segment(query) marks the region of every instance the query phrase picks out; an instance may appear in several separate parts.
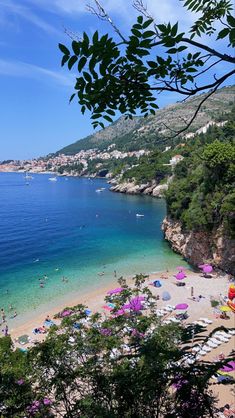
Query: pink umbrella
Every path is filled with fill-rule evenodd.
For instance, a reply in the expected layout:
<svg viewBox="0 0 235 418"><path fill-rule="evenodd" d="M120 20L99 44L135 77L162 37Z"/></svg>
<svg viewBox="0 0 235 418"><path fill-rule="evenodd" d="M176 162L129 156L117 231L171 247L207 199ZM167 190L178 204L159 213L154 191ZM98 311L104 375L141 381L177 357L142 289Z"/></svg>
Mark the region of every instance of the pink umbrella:
<svg viewBox="0 0 235 418"><path fill-rule="evenodd" d="M64 317L69 316L74 312L71 310L66 310L62 312L61 316Z"/></svg>
<svg viewBox="0 0 235 418"><path fill-rule="evenodd" d="M111 295L120 293L123 291L121 290L125 290L121 287L120 288L116 288L108 291L107 294Z"/></svg>
<svg viewBox="0 0 235 418"><path fill-rule="evenodd" d="M178 272L175 276L177 280L181 280L185 278L186 278L186 274L182 271L180 272Z"/></svg>
<svg viewBox="0 0 235 418"><path fill-rule="evenodd" d="M186 269L186 267L182 266L178 266L175 268L181 271Z"/></svg>
<svg viewBox="0 0 235 418"><path fill-rule="evenodd" d="M182 304L177 304L175 307L176 310L186 310L188 308L188 304L184 303L180 303Z"/></svg>
<svg viewBox="0 0 235 418"><path fill-rule="evenodd" d="M220 370L224 372L231 372L235 370L235 361L230 361L227 365L223 366Z"/></svg>
<svg viewBox="0 0 235 418"><path fill-rule="evenodd" d="M213 267L210 265L205 265L203 268L203 272L206 273L211 273L213 271Z"/></svg>

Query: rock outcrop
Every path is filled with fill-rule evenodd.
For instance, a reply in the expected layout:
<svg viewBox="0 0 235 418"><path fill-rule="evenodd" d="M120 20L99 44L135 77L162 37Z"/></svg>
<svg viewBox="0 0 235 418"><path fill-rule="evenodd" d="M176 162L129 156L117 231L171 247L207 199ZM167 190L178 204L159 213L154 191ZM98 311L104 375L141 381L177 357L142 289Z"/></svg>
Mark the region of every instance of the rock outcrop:
<svg viewBox="0 0 235 418"><path fill-rule="evenodd" d="M164 196L164 192L168 189L168 184L157 185L156 181L149 182L145 184L140 184L138 185L134 182L128 182L116 183L115 181L111 181L112 186L111 186L110 190L116 192L124 193L129 194L139 194L150 195L154 197L162 198Z"/></svg>
<svg viewBox="0 0 235 418"><path fill-rule="evenodd" d="M223 225L210 232L202 231L189 231L185 230L180 222L166 217L163 222L162 227L164 233L165 239L169 242L173 250L179 253L192 264L196 266L203 262L210 261L215 266L223 270L232 274L235 274L235 239L230 238Z"/></svg>

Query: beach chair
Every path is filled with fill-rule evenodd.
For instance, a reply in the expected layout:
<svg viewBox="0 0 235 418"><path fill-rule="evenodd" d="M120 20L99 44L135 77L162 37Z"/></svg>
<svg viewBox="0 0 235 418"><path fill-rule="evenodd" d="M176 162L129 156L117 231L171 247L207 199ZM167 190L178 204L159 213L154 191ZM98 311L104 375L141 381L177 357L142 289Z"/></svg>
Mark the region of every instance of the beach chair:
<svg viewBox="0 0 235 418"><path fill-rule="evenodd" d="M196 353L200 351L201 349L201 347L199 346L194 346L192 349L193 352Z"/></svg>
<svg viewBox="0 0 235 418"><path fill-rule="evenodd" d="M213 323L213 321L207 318L199 318L199 321L205 322L207 325L208 323L208 325Z"/></svg>
<svg viewBox="0 0 235 418"><path fill-rule="evenodd" d="M211 348L206 345L204 345L203 347L202 345L202 350L208 353L211 352Z"/></svg>
<svg viewBox="0 0 235 418"><path fill-rule="evenodd" d="M223 344L222 343L222 341L216 338L213 338L213 337L209 339L212 343L219 345Z"/></svg>
<svg viewBox="0 0 235 418"><path fill-rule="evenodd" d="M234 336L235 334L235 329L231 329L233 330L229 330L228 333L229 335Z"/></svg>
<svg viewBox="0 0 235 418"><path fill-rule="evenodd" d="M218 339L220 341L225 343L229 341L230 340L220 335L216 335L216 339Z"/></svg>
<svg viewBox="0 0 235 418"><path fill-rule="evenodd" d="M216 342L217 343L210 341L212 340L208 340L207 343L208 346L212 348L216 348L220 345Z"/></svg>
<svg viewBox="0 0 235 418"><path fill-rule="evenodd" d="M203 356L207 354L207 352L202 349L198 352L198 355Z"/></svg>
<svg viewBox="0 0 235 418"><path fill-rule="evenodd" d="M199 321L195 321L192 323L198 325L202 327L207 327L207 324L203 323L205 322Z"/></svg>

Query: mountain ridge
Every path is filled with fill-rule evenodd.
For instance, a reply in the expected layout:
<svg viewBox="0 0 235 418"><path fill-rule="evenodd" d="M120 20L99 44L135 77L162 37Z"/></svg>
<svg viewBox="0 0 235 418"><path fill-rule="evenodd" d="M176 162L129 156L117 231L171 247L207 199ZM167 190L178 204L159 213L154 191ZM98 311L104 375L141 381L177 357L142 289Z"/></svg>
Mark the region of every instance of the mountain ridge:
<svg viewBox="0 0 235 418"><path fill-rule="evenodd" d="M152 149L157 145L161 145L167 143L172 143L172 137L174 133L184 128L186 123L191 119L197 107L206 94L204 93L189 100L183 103L174 103L156 111L155 116L151 115L146 118L138 116L127 120L122 116L106 128L78 140L73 143L58 150L55 154L60 154L73 155L82 150L92 149L96 148L100 150L105 149L114 142L115 148L119 150L127 150L132 151L142 149L140 148ZM184 134L192 133L201 128L210 122L219 120L219 118L224 118L225 114L229 112L234 103L235 91L235 85L220 88L217 92L216 92L204 103L197 116L190 127Z"/></svg>

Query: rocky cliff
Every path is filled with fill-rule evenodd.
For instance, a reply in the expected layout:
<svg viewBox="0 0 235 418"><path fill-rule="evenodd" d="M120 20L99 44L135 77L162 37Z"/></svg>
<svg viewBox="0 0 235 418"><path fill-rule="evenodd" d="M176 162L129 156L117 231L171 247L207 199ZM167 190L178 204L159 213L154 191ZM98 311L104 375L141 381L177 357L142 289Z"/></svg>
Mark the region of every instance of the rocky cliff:
<svg viewBox="0 0 235 418"><path fill-rule="evenodd" d="M168 189L168 184L163 184L157 185L157 184L154 180L145 184L141 184L139 185L134 182L126 182L118 183L114 180L109 182L112 184L112 185L110 189L111 191L129 194L136 194L151 195L151 196L160 198L164 196L164 192Z"/></svg>
<svg viewBox="0 0 235 418"><path fill-rule="evenodd" d="M235 239L231 239L222 225L210 232L200 231L188 231L183 229L181 222L171 219L168 217L163 220L162 228L164 232L165 239L169 242L173 250L179 253L192 264L196 266L201 263L207 260L220 269L235 275Z"/></svg>

